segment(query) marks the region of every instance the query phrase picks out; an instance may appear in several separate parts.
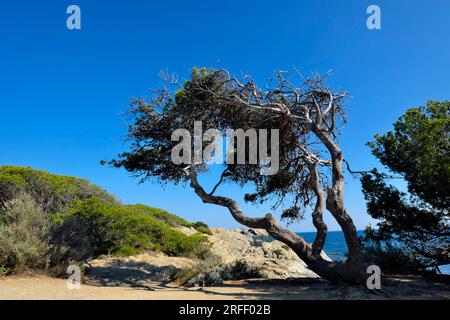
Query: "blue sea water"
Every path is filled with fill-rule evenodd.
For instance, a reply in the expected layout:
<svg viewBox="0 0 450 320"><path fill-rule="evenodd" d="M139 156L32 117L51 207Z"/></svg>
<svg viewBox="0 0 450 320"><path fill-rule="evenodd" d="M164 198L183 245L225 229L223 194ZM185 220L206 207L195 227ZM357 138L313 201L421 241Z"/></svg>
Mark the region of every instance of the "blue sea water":
<svg viewBox="0 0 450 320"><path fill-rule="evenodd" d="M342 231L328 231L326 241L323 249L330 258L335 261L338 260L343 260L346 258L347 248L345 241L344 235ZM316 234L315 232L302 232L297 234L301 236L309 243L313 242ZM450 274L450 265L440 266L441 272L445 274ZM363 236L365 231L361 230L357 232L359 236Z"/></svg>
<svg viewBox="0 0 450 320"><path fill-rule="evenodd" d="M347 248L343 232L341 231L328 231L326 241L323 249L329 257L333 260L343 260L347 257L345 255L347 252ZM309 243L313 242L316 234L315 232L302 232L297 234L301 236ZM358 235L363 237L364 231L360 230L362 231L358 231Z"/></svg>

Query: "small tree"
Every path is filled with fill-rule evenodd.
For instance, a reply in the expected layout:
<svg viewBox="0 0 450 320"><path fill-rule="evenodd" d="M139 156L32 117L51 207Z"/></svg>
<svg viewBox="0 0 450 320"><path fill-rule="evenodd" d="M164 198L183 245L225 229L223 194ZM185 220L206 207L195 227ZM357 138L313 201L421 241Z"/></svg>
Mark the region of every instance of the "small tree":
<svg viewBox="0 0 450 320"><path fill-rule="evenodd" d="M48 252L50 248L49 242L50 232L50 224L43 210L33 199L29 194L22 193L15 198L6 202L3 209L0 210L0 273L5 272L13 272L22 271L28 268L33 269L42 269L47 266L48 258Z"/></svg>
<svg viewBox="0 0 450 320"><path fill-rule="evenodd" d="M356 229L344 206L344 178L343 167L344 157L336 139L341 124L345 122L343 115L343 106L346 96L346 92L333 92L325 84L324 78L317 76L302 80L301 85L295 85L287 72L276 72L267 89L261 90L250 76L244 76L241 80L233 77L225 70L194 69L190 80L180 84L174 75L162 74L170 84L177 85L179 90L172 96L166 87L150 100L138 99L131 102L128 138L132 141L130 151L124 153L110 163L117 167L122 167L144 180L154 177L161 182L179 182L190 181L190 185L203 202L222 206L228 209L235 220L250 228L264 229L274 238L286 244L314 271L322 277L334 281L361 283L366 278L362 252ZM253 129L278 129L281 140L279 144L279 172L273 175L260 175L261 164L224 164L224 170L218 182L211 192L207 192L199 181L199 175L208 170L206 163L173 164L170 153L175 144L170 138L174 130L182 128L194 132L194 121L201 121L204 129L215 128L223 132L230 128ZM262 202L275 198L274 211L282 204L286 208L282 216L292 220L302 218L305 209L311 206L313 222L318 234L312 244L306 242L302 237L282 226L272 214L257 218L247 217L235 200L215 194L219 186L226 182L243 184L254 183L255 193L245 195L245 200ZM348 248L348 260L341 262L330 262L321 255L327 233L327 226L322 218L326 208L341 226Z"/></svg>
<svg viewBox="0 0 450 320"><path fill-rule="evenodd" d="M450 240L449 211L450 199L449 192L450 170L450 102L429 101L425 107L411 108L394 123L394 130L382 135L375 135L375 141L368 143L374 155L393 173L406 180L408 192L402 192L385 182L390 177L377 171L363 175L362 184L369 214L373 217L380 220L377 230L368 228L365 239L368 244L372 243L381 248L388 243L393 247L399 248L405 255L418 262L423 268L434 267L450 263Z"/></svg>

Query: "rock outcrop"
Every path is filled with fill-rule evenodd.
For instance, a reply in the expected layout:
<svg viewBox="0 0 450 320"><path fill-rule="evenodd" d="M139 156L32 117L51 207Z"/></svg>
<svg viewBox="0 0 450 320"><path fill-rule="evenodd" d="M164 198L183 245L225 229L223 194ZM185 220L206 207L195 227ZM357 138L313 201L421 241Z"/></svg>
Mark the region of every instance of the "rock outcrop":
<svg viewBox="0 0 450 320"><path fill-rule="evenodd" d="M219 228L211 230L213 234L208 237L212 245L211 250L214 255L218 256L223 264L231 265L238 261L243 261L248 265L258 269L262 277L272 279L303 278L319 278L316 274L308 268L304 262L286 245L278 241L266 241L260 239L269 237L262 233L243 230L230 230ZM88 268L87 276L93 281L100 281L103 285L112 286L124 285L145 286L152 282L168 282L177 271L191 268L202 262L197 259L193 259L182 257L170 257L162 253L148 251L139 255L128 257L101 257L90 262ZM194 228L176 227L179 231L190 235L198 233Z"/></svg>
<svg viewBox="0 0 450 320"><path fill-rule="evenodd" d="M242 230L230 230L218 228L216 229L211 229L213 234L209 238L212 243L212 252L221 257L224 263L232 263L238 260L243 260L249 265L258 268L263 276L267 278L279 279L312 277L317 279L318 275L311 271L301 259L286 245L278 241L272 241L268 242L259 239L262 233Z"/></svg>

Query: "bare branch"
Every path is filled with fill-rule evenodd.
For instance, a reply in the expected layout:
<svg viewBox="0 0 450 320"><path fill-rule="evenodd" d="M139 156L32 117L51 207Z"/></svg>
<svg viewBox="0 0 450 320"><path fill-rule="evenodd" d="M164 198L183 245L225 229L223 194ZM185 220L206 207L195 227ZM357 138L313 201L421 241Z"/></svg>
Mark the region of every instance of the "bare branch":
<svg viewBox="0 0 450 320"><path fill-rule="evenodd" d="M325 208L325 196L320 184L320 179L318 169L318 162L310 162L308 164L310 172L310 184L313 191L316 196L316 204L313 213L312 212L313 223L317 231L315 239L312 245L312 255L320 255L322 250L325 243L327 232L327 226L323 219L323 212Z"/></svg>
<svg viewBox="0 0 450 320"><path fill-rule="evenodd" d="M222 173L218 182L213 188L211 192L210 191L209 195L213 195L214 194L216 190L223 181L225 176L228 171L228 169L225 169Z"/></svg>
<svg viewBox="0 0 450 320"><path fill-rule="evenodd" d="M170 84L178 86L179 88L183 88L182 83L181 85L178 79L178 75L175 73L169 73L167 69L161 69L159 73L160 78Z"/></svg>
<svg viewBox="0 0 450 320"><path fill-rule="evenodd" d="M265 229L272 237L298 249L302 256L306 257L311 254L311 246L301 237L295 233L281 226L278 222L271 214L267 214L265 217L255 218L247 217L242 211L239 205L233 200L229 198L220 196L216 196L206 193L202 186L198 182L194 166L190 170L190 174L191 186L199 197L206 203L214 204L228 208L229 211L236 221L250 228L261 229Z"/></svg>

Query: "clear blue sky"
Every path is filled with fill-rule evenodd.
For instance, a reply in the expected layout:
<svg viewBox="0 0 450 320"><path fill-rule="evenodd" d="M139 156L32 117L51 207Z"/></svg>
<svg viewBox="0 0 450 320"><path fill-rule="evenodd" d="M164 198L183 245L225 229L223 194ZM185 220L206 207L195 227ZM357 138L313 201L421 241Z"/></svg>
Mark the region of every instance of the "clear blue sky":
<svg viewBox="0 0 450 320"><path fill-rule="evenodd" d="M275 70L299 67L305 72L335 70L330 83L335 87L348 89L353 97L348 105L348 123L340 140L345 154L355 169L368 169L378 164L364 144L377 132L385 132L400 114L410 107L422 104L428 99L448 99L450 91L450 2L445 0L414 1L400 0L359 0L337 1L332 0L250 1L107 1L103 0L41 1L4 0L0 5L0 164L30 166L55 173L84 177L105 188L127 203L139 202L166 209L191 220L202 220L213 226L237 227L225 209L202 203L189 188L168 186L164 191L158 184L139 185L126 172L100 166L98 161L111 158L125 149L121 136L127 132L121 114L126 108L131 97L146 95L149 89L162 84L157 74L162 67L186 77L192 66L223 66L237 73L243 71L262 81ZM348 177L346 199L348 208L358 227L362 228L370 222L358 182ZM66 7L71 4L80 5L82 13L82 31L69 31L66 27ZM369 4L378 4L382 11L382 30L371 31L366 28L366 9ZM219 191L242 199L242 191L229 185ZM296 230L308 231L313 229L309 216L306 221L292 227ZM267 213L267 208L243 206L250 215ZM336 224L328 218L330 229L337 229Z"/></svg>

